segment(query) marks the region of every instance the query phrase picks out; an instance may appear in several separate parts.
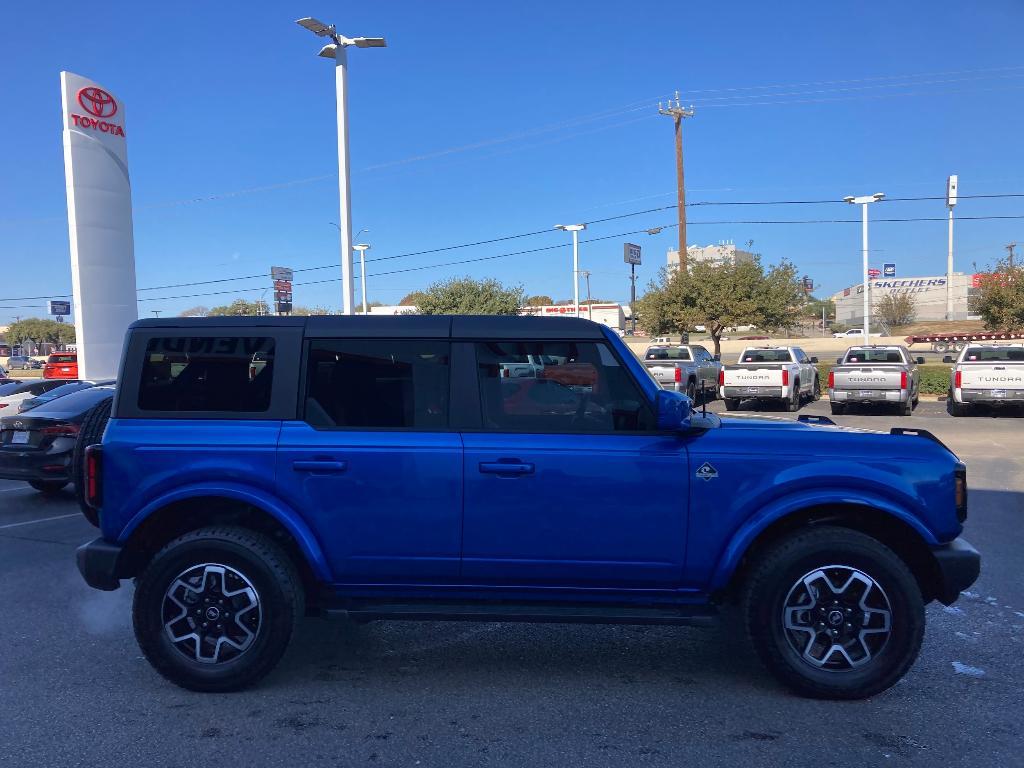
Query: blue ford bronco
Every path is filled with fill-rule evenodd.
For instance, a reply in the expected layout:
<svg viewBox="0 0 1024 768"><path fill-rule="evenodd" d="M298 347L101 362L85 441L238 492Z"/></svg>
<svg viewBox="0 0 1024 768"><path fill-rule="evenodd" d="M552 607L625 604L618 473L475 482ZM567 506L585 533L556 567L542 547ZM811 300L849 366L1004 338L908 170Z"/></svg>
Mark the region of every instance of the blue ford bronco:
<svg viewBox="0 0 1024 768"><path fill-rule="evenodd" d="M581 319L517 317L351 317L155 319L136 322L128 332L113 410L91 419L83 433L97 443L84 449L83 507L103 535L78 549L77 564L88 585L107 591L134 577L133 621L138 643L152 666L174 683L200 692L236 690L265 676L282 657L298 620L307 615L353 620L462 620L700 625L734 604L761 659L782 682L806 696L864 698L892 686L912 665L922 643L926 602L952 603L978 577L981 556L959 536L967 513L966 467L938 439L921 430L895 429L889 434L838 428L827 419L722 418L694 411L686 395L661 389L612 330Z"/></svg>

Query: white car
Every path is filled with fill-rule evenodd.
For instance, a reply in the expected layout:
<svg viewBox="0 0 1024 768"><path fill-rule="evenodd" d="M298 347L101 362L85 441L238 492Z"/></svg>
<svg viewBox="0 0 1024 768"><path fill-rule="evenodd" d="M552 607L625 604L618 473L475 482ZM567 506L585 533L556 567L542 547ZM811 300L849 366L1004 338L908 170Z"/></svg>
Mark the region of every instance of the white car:
<svg viewBox="0 0 1024 768"><path fill-rule="evenodd" d="M864 336L864 332L863 328L853 328L843 332L839 332L833 333L833 338L849 338L862 337ZM881 337L882 333L868 333L869 337Z"/></svg>
<svg viewBox="0 0 1024 768"><path fill-rule="evenodd" d="M0 385L0 415L19 412L20 405L24 401L40 395L76 380L44 379L27 382L17 382Z"/></svg>

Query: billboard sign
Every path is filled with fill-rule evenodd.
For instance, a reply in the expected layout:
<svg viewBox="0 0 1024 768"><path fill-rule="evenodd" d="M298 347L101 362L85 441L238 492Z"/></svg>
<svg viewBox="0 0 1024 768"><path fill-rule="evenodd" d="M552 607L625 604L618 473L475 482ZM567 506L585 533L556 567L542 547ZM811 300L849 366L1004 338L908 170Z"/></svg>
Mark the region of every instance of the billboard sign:
<svg viewBox="0 0 1024 768"><path fill-rule="evenodd" d="M60 300L50 300L48 306L50 315L59 316L67 316L71 314L71 302Z"/></svg>
<svg viewBox="0 0 1024 768"><path fill-rule="evenodd" d="M271 275L273 283L274 294L275 312L279 315L291 313L293 306L292 287L293 269L284 267L271 267Z"/></svg>
<svg viewBox="0 0 1024 768"><path fill-rule="evenodd" d="M641 265L641 246L629 243L624 243L624 261L626 264L637 265Z"/></svg>
<svg viewBox="0 0 1024 768"><path fill-rule="evenodd" d="M882 273L884 277L896 277L896 267L895 263L885 263L883 266L883 271Z"/></svg>
<svg viewBox="0 0 1024 768"><path fill-rule="evenodd" d="M125 331L138 317L130 184L127 159L124 103L107 89L84 77L66 71L61 73L63 140L71 266L79 371L81 378L97 379L114 378L117 374Z"/></svg>
<svg viewBox="0 0 1024 768"><path fill-rule="evenodd" d="M872 268L868 270L868 274L869 278L873 279L877 278L881 276L881 271L876 268Z"/></svg>

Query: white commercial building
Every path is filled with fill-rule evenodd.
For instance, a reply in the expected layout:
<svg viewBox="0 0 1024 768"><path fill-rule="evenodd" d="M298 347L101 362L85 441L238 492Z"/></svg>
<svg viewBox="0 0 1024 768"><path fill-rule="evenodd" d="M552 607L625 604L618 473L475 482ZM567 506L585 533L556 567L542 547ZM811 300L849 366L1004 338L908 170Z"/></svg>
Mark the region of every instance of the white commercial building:
<svg viewBox="0 0 1024 768"><path fill-rule="evenodd" d="M717 244L710 244L706 246L691 245L687 246L687 262L689 266L697 263L708 263L714 266L730 265L754 260L755 255L751 252L738 249L732 241L722 241ZM667 252L667 262L669 270L676 270L679 266L679 249L672 249Z"/></svg>
<svg viewBox="0 0 1024 768"><path fill-rule="evenodd" d="M596 304L590 305L580 304L580 317L592 320L618 330L625 330L626 316L629 308L619 304ZM548 305L525 307L520 310L520 314L550 317L575 317L575 307L571 304L566 305Z"/></svg>
<svg viewBox="0 0 1024 768"><path fill-rule="evenodd" d="M896 278L882 278L869 281L871 306L876 307L884 295L904 293L912 295L915 303L915 321L946 320L946 296L947 276L936 276ZM833 295L836 308L836 322L846 325L861 326L864 320L863 297L863 283L845 289ZM978 275L954 273L952 277L953 320L969 319L969 298L978 284Z"/></svg>

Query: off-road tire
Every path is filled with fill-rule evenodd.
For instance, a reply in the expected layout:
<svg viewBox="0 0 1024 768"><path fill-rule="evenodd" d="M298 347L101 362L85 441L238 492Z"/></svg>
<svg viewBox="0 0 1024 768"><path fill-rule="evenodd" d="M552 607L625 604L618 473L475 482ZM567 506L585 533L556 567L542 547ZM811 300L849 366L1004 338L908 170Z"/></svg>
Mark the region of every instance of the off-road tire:
<svg viewBox="0 0 1024 768"><path fill-rule="evenodd" d="M36 490L45 494L55 494L63 490L69 481L57 480L30 480L29 485Z"/></svg>
<svg viewBox="0 0 1024 768"><path fill-rule="evenodd" d="M947 411L951 417L963 417L968 415L968 406L960 403L956 402L951 393L947 399Z"/></svg>
<svg viewBox="0 0 1024 768"><path fill-rule="evenodd" d="M798 693L812 698L861 699L880 693L896 683L912 666L919 652L924 632L924 604L919 586L907 565L888 547L868 535L842 527L820 526L787 536L763 551L752 564L743 585L742 608L748 634L759 657L777 679ZM891 608L891 628L888 638L875 655L861 666L843 670L830 670L817 667L802 658L787 639L783 619L783 607L790 591L806 573L831 565L855 569L871 578L883 591Z"/></svg>
<svg viewBox="0 0 1024 768"><path fill-rule="evenodd" d="M811 398L810 397L811 402L816 402L820 400L821 396L820 381L818 376L815 376Z"/></svg>
<svg viewBox="0 0 1024 768"><path fill-rule="evenodd" d="M270 672L283 656L297 624L304 613L304 591L296 566L281 547L270 537L248 529L228 526L214 526L188 532L167 544L152 560L137 580L133 604L133 621L136 638L145 657L161 675L182 688L204 692L222 692L238 690L253 684ZM170 640L164 626L163 607L166 591L183 571L202 564L220 564L236 570L250 582L258 595L261 610L259 628L251 645L239 656L217 663L203 663L187 657Z"/></svg>
<svg viewBox="0 0 1024 768"><path fill-rule="evenodd" d="M85 499L86 486L85 479L85 450L88 446L101 442L104 431L110 418L113 398L111 397L93 407L86 415L82 423L72 454L71 470L75 496L82 511L91 524L98 526L98 517L95 510L87 505Z"/></svg>
<svg viewBox="0 0 1024 768"><path fill-rule="evenodd" d="M687 383L685 393L693 405L697 405L697 394L696 381L693 379L689 379Z"/></svg>
<svg viewBox="0 0 1024 768"><path fill-rule="evenodd" d="M727 411L735 411L739 408L741 400L738 398L723 398L725 406Z"/></svg>
<svg viewBox="0 0 1024 768"><path fill-rule="evenodd" d="M913 407L914 409L913 400L909 398L905 403L900 403L898 407L900 416L911 416L913 413Z"/></svg>
<svg viewBox="0 0 1024 768"><path fill-rule="evenodd" d="M846 406L847 405L833 402L830 402L830 409L832 415L842 415L846 413Z"/></svg>

